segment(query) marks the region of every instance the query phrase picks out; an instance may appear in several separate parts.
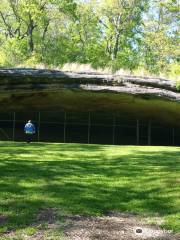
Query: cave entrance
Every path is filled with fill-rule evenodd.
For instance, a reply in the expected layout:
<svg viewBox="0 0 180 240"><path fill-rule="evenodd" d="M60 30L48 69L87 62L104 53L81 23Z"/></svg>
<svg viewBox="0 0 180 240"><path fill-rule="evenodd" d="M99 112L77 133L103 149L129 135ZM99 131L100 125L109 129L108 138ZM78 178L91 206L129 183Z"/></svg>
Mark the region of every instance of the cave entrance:
<svg viewBox="0 0 180 240"><path fill-rule="evenodd" d="M25 141L24 130L24 125L28 120L32 120L36 127L36 134L34 137L34 141L39 142L51 142L74 143L102 144L123 145L155 145L176 146L180 146L180 128L161 123L158 121L147 119L141 119L130 115L119 113L95 112L74 112L52 111L43 111L39 112L22 112L0 113L0 141Z"/></svg>
<svg viewBox="0 0 180 240"><path fill-rule="evenodd" d="M151 135L151 121L137 120L136 123L137 124L136 129L136 144L139 145L151 145L151 140L152 142Z"/></svg>

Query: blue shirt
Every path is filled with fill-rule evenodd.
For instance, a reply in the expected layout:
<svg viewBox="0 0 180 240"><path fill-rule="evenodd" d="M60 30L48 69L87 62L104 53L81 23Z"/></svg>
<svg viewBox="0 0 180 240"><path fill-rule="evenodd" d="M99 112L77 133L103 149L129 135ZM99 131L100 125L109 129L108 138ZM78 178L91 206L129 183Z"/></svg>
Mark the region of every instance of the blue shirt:
<svg viewBox="0 0 180 240"><path fill-rule="evenodd" d="M36 133L35 132L35 128L34 124L30 123L26 123L24 129L25 133L30 134Z"/></svg>

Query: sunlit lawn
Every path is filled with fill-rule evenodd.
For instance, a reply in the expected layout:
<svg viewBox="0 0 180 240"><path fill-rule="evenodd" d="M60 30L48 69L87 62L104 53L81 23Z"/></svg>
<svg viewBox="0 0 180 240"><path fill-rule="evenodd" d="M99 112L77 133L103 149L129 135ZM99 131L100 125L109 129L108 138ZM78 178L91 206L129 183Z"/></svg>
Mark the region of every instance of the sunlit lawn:
<svg viewBox="0 0 180 240"><path fill-rule="evenodd" d="M74 144L57 144L33 143L29 145L24 143L20 143L0 142L0 216L6 216L8 220L0 224L1 232L13 229L21 229L25 228L35 221L38 211L43 208L56 208L60 214L102 215L112 211L130 212L152 217L158 216L165 220L164 227L178 231L180 228L180 183L180 148L170 147L147 147L125 146L88 145Z"/></svg>

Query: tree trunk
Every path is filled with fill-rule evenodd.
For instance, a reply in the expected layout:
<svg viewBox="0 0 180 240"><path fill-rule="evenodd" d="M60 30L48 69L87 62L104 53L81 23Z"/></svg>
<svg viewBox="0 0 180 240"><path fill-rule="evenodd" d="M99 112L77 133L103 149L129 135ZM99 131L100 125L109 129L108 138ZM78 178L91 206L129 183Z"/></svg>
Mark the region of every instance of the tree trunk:
<svg viewBox="0 0 180 240"><path fill-rule="evenodd" d="M34 50L34 45L33 36L33 32L35 25L34 27L34 22L32 18L30 12L29 15L29 24L28 28L29 42L29 49L31 54Z"/></svg>
<svg viewBox="0 0 180 240"><path fill-rule="evenodd" d="M114 47L113 54L112 59L113 57L112 61L113 60L117 58L117 56L119 45L119 40L120 34L119 32L116 36L116 38Z"/></svg>

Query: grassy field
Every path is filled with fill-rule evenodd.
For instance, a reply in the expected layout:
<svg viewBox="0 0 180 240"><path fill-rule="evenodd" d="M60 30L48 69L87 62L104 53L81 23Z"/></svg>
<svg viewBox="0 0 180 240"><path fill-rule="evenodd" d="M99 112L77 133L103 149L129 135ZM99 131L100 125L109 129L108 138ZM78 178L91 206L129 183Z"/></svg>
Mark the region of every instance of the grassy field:
<svg viewBox="0 0 180 240"><path fill-rule="evenodd" d="M129 212L151 217L159 217L164 220L163 227L176 231L180 231L180 190L179 186L180 180L180 148L170 147L147 147L125 146L86 145L78 144L56 144L34 143L30 144L6 142L0 142L0 233L15 229L19 231L23 229L28 229L35 220L40 209L55 208L61 216L68 214L95 215L101 215L106 214L111 211Z"/></svg>

